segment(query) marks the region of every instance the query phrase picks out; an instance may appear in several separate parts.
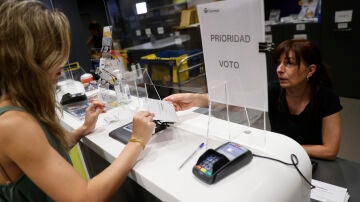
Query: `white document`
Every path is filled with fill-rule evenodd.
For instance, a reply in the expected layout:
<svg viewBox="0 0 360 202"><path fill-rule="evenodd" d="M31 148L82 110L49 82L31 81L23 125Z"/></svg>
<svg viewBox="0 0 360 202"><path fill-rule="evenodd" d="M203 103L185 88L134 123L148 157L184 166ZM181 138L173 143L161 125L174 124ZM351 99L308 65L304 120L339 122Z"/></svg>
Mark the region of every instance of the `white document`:
<svg viewBox="0 0 360 202"><path fill-rule="evenodd" d="M142 105L142 109L149 111L155 114L154 119L155 120L159 120L165 122L178 122L179 120L174 107L172 103L167 101L144 98Z"/></svg>
<svg viewBox="0 0 360 202"><path fill-rule="evenodd" d="M323 202L347 202L350 196L349 195L346 188L345 188L327 183L312 179L311 183L315 186L315 188L311 190L310 197L312 199L314 199Z"/></svg>

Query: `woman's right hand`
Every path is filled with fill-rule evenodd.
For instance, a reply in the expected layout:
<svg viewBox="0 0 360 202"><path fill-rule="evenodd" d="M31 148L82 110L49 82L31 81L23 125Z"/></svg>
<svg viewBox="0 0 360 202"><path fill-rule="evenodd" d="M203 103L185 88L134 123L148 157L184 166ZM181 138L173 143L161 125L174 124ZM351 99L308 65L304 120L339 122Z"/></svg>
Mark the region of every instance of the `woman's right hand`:
<svg viewBox="0 0 360 202"><path fill-rule="evenodd" d="M174 106L176 111L180 111L189 109L193 107L207 107L208 105L208 98L207 94L187 93L177 93L179 94L174 94L164 98L165 102L166 101L172 102Z"/></svg>
<svg viewBox="0 0 360 202"><path fill-rule="evenodd" d="M138 139L143 141L146 146L147 143L150 139L154 130L155 124L153 121L154 114L150 112L146 111L138 111L133 118L133 127L132 138Z"/></svg>

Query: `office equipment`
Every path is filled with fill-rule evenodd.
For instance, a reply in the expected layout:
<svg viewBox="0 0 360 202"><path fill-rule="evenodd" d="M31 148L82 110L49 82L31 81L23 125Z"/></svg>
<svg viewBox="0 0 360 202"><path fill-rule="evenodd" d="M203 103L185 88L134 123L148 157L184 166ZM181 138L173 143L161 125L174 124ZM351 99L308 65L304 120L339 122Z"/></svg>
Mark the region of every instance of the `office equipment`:
<svg viewBox="0 0 360 202"><path fill-rule="evenodd" d="M194 175L203 181L209 184L215 183L234 172L245 165L249 163L253 157L252 152L246 148L237 143L231 142L227 142L215 149L209 149L202 155L200 157L196 164L193 168Z"/></svg>
<svg viewBox="0 0 360 202"><path fill-rule="evenodd" d="M126 124L125 125L118 128L114 130L109 133L109 136L125 144L127 144L129 139L130 139L132 132L132 127L133 125L131 121L130 123Z"/></svg>
<svg viewBox="0 0 360 202"><path fill-rule="evenodd" d="M87 100L87 98L85 94L83 93L79 93L73 94L67 93L63 95L60 102L63 105L65 105L78 102L82 101Z"/></svg>
<svg viewBox="0 0 360 202"><path fill-rule="evenodd" d="M131 138L133 123L131 122L117 128L109 133L109 136L125 144L127 144L129 139ZM171 123L169 122L154 121L156 125L155 128L154 134L153 135L165 129L170 126Z"/></svg>

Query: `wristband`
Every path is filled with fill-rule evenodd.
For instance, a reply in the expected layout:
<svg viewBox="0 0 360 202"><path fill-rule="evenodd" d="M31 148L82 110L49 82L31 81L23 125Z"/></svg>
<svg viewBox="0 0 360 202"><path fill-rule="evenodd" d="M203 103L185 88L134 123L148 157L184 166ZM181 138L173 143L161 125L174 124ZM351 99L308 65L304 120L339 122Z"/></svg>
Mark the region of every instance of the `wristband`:
<svg viewBox="0 0 360 202"><path fill-rule="evenodd" d="M143 147L141 148L145 149L145 144L143 140L135 138L131 138L127 141L130 142L134 142L138 143Z"/></svg>

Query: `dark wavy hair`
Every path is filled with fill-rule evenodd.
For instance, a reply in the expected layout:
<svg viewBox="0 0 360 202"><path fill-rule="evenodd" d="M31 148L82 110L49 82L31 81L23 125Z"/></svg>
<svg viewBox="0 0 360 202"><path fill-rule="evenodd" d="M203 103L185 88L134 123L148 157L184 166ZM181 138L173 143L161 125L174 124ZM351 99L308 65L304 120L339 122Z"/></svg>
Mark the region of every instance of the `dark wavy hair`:
<svg viewBox="0 0 360 202"><path fill-rule="evenodd" d="M332 88L332 82L329 75L328 71L328 67L323 63L321 54L319 49L312 41L303 39L292 39L284 41L278 45L274 51L274 57L275 61L278 61L283 53L285 53L287 57L291 51L293 52L295 57L296 63L300 68L300 63L303 62L307 66L312 65L312 64L316 65L316 72L309 78L309 82L311 86L314 90L321 86L329 87Z"/></svg>
<svg viewBox="0 0 360 202"><path fill-rule="evenodd" d="M311 87L311 93L313 98L316 93L321 87L325 87L332 88L333 86L331 79L328 72L328 66L324 64L322 58L321 53L319 49L316 44L309 40L303 39L289 39L291 40L286 40L282 42L278 45L274 51L274 61L279 61L282 54L285 54L288 58L290 52L294 52L295 61L299 69L302 61L305 65L307 67L311 65L316 65L316 70L314 74L310 77L308 81ZM285 95L284 89L281 89L279 100L280 104L284 101Z"/></svg>

